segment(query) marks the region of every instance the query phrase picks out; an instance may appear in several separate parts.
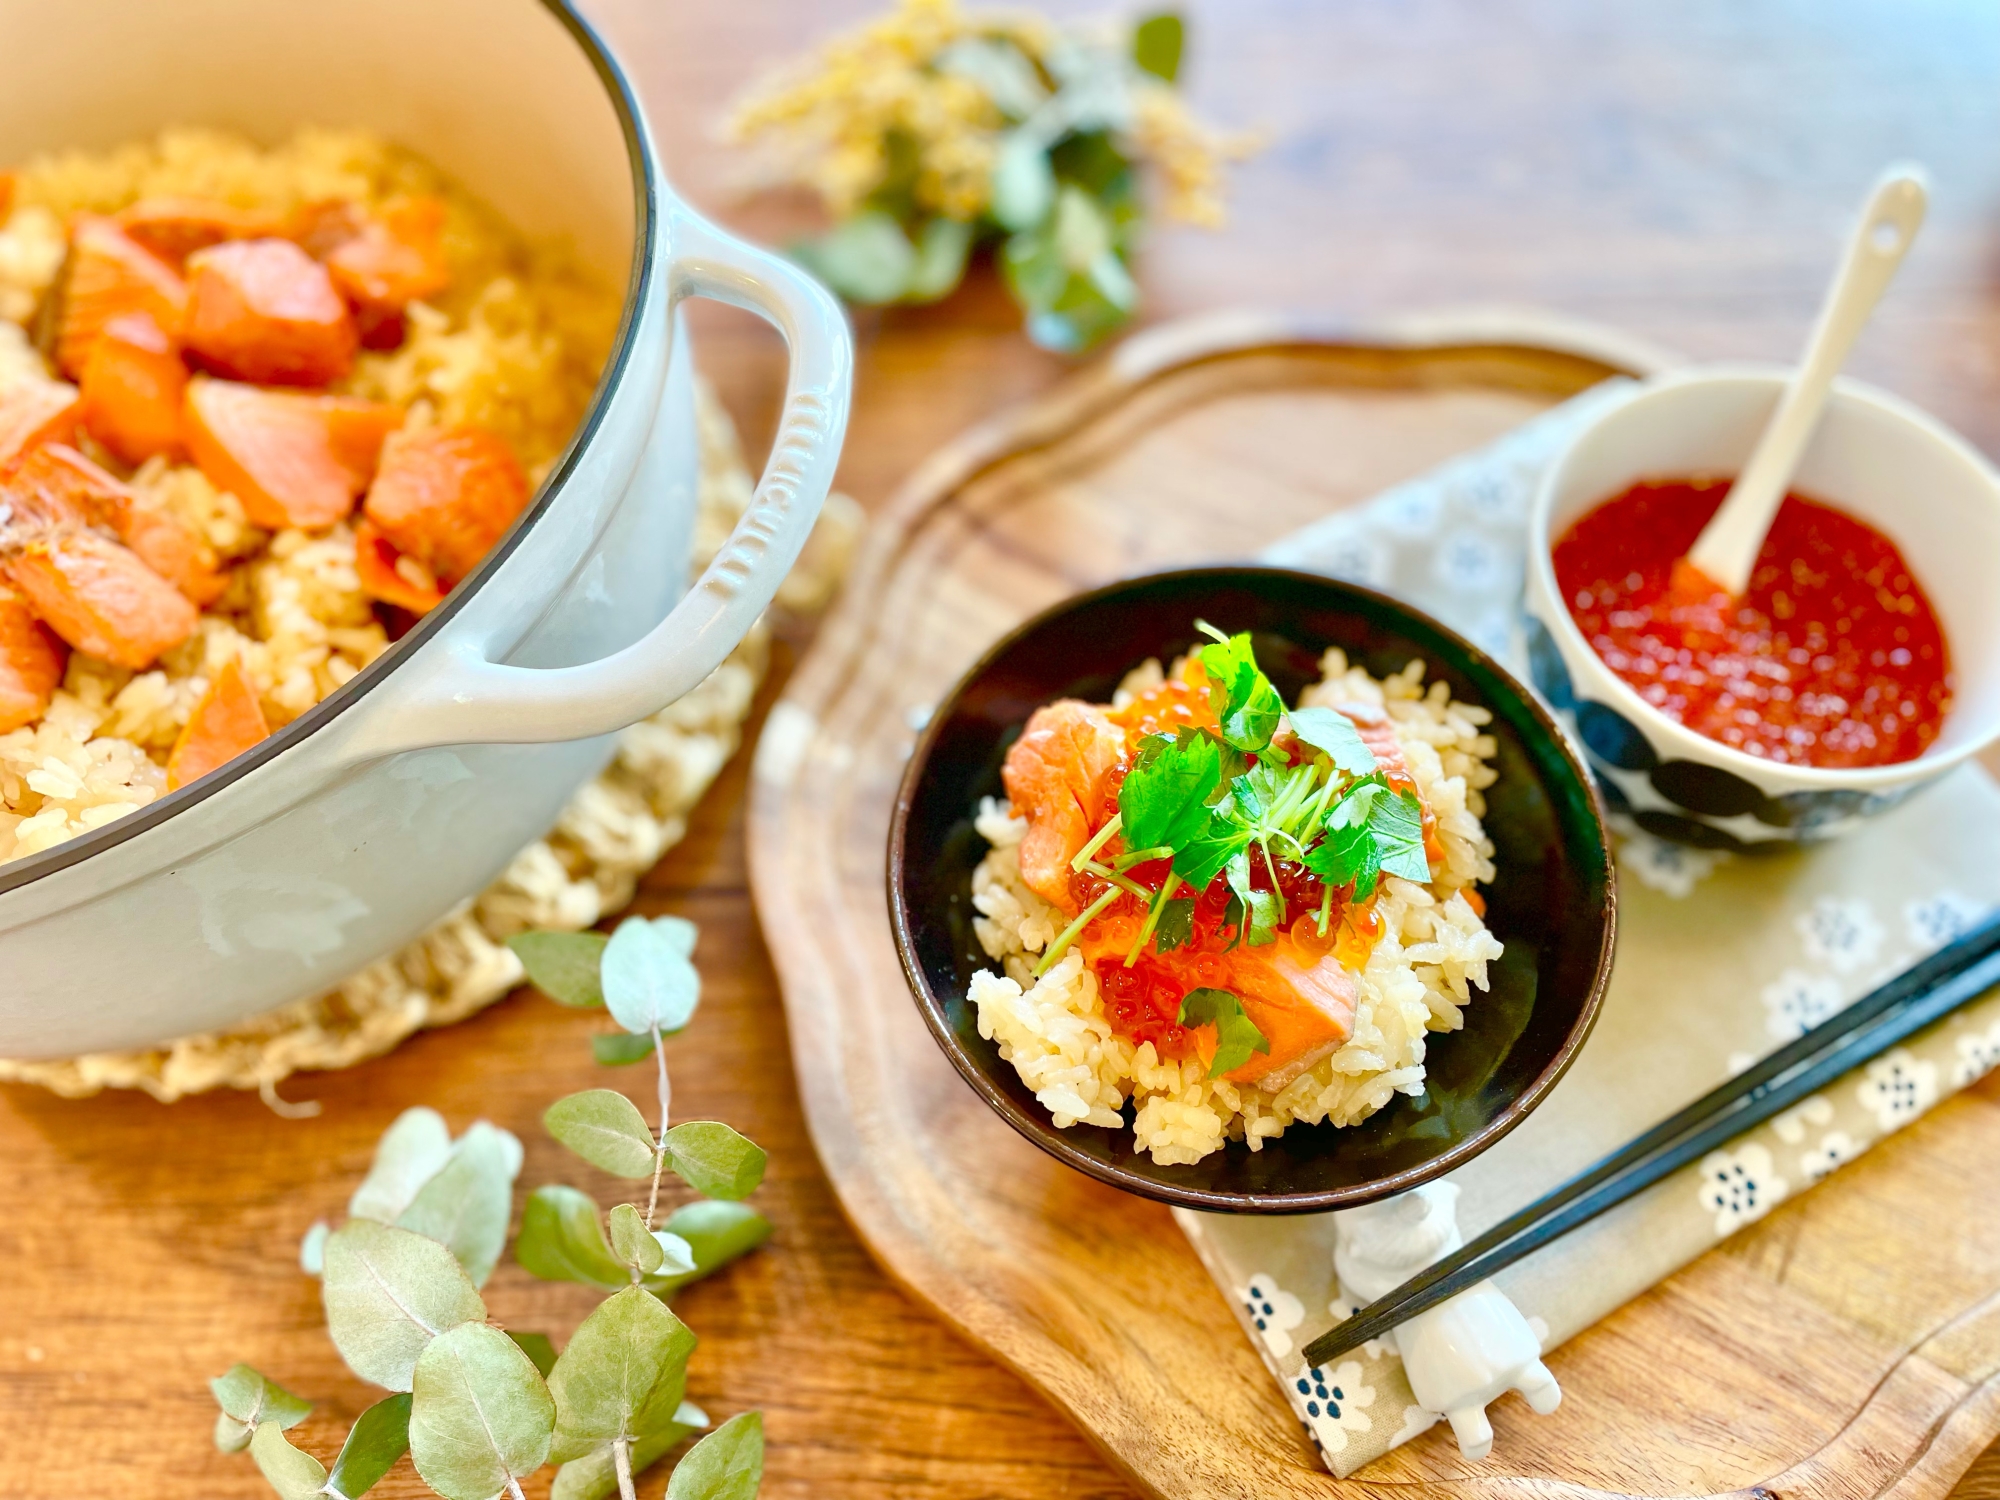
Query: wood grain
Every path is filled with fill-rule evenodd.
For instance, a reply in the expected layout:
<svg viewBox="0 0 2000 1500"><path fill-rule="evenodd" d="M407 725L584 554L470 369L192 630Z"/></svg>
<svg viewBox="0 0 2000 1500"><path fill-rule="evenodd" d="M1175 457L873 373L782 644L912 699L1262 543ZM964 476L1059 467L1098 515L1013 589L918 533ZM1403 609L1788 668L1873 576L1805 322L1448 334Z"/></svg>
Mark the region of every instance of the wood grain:
<svg viewBox="0 0 2000 1500"><path fill-rule="evenodd" d="M1161 230L1142 268L1151 318L1248 303L1365 320L1451 303L1553 307L1623 327L1700 357L1781 357L1802 342L1845 215L1885 158L1924 158L1937 186L1930 225L1857 352L1853 369L1937 411L1990 451L2000 449L2000 18L1991 6L1870 0L1717 0L1610 8L1579 0L1190 0L1192 94L1220 122L1268 126L1273 145L1239 173L1227 231ZM129 1097L68 1104L20 1087L0 1090L0 1494L34 1500L95 1496L248 1497L267 1493L247 1464L211 1453L204 1377L247 1357L350 1416L366 1393L337 1370L304 1281L288 1269L300 1229L343 1203L381 1126L411 1102L500 1119L529 1141L529 1183L567 1171L534 1122L550 1098L600 1078L583 1058L586 1022L524 997L351 1073L294 1088L327 1104L320 1120L291 1124L236 1096L163 1108ZM642 892L643 909L696 915L707 926L705 1019L679 1044L679 1090L692 1109L734 1120L772 1149L773 1247L681 1306L704 1339L694 1393L718 1413L762 1404L770 1414L772 1497L1128 1497L1131 1491L1042 1400L891 1286L847 1226L804 1135L774 981L744 880L739 766ZM731 91L815 35L880 7L868 0L584 0L630 68L675 181L699 206L744 230L778 240L813 222L795 202L743 203L709 133ZM858 402L841 482L868 505L880 504L928 453L995 410L1050 386L1068 367L1022 341L1014 311L984 271L942 306L859 318ZM752 437L768 437L779 400L782 351L759 323L697 307L703 363ZM503 1268L494 1299L504 1317L565 1333L585 1301ZM1591 1335L1570 1353L1640 1365L1644 1345ZM2000 1109L1991 1084L1923 1128ZM1963 1492L2000 1500L2000 1453ZM1049 0L1061 15L1117 10L1105 0ZM336 1424L316 1417L301 1436L327 1453ZM405 1467L376 1493L419 1495Z"/></svg>

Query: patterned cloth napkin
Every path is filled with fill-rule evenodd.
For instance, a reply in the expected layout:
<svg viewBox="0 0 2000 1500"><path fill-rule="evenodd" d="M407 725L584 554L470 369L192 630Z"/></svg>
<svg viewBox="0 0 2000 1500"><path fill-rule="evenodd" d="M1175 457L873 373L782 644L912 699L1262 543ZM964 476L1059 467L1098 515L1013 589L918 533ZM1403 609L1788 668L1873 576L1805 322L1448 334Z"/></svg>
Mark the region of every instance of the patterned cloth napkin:
<svg viewBox="0 0 2000 1500"><path fill-rule="evenodd" d="M1843 840L1803 852L1747 859L1683 849L1628 828L1617 834L1621 937L1610 987L1593 1036L1568 1075L1523 1126L1456 1173L1459 1224L1469 1238L1956 936L2000 900L2000 787L1971 765ZM1497 1278L1551 1349L2000 1063L1999 990ZM1623 382L1602 384L1478 451L1297 533L1266 551L1267 560L1369 583L1425 608L1525 672L1517 622L1526 522L1537 476L1579 424ZM1344 1477L1437 1420L1415 1404L1398 1358L1374 1342L1330 1368L1306 1369L1301 1348L1351 1310L1333 1276L1331 1216L1240 1217L1175 1212L1332 1471Z"/></svg>

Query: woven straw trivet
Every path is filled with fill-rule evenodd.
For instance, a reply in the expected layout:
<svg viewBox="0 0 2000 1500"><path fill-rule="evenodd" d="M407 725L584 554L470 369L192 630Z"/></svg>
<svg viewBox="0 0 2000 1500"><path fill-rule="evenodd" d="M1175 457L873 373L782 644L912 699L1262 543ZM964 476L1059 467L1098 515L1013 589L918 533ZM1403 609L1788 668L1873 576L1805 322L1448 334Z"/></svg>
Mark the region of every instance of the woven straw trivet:
<svg viewBox="0 0 2000 1500"><path fill-rule="evenodd" d="M575 795L551 833L522 850L497 881L400 952L371 964L330 993L280 1008L225 1030L191 1036L150 1049L38 1061L0 1060L0 1080L39 1084L63 1096L82 1097L106 1088L141 1089L163 1102L219 1087L255 1089L281 1113L314 1112L317 1105L287 1105L275 1086L294 1071L338 1069L386 1052L415 1031L457 1022L499 999L521 982L523 969L504 939L527 927L583 929L628 904L641 875L686 834L686 817L734 752L768 662L769 627L761 620L731 656L696 690L623 733L613 763ZM697 383L701 476L694 552L697 570L718 550L751 500L753 485L730 420L705 383ZM778 595L778 608L798 616L820 610L835 591L859 535L862 514L851 498L832 494L802 557Z"/></svg>

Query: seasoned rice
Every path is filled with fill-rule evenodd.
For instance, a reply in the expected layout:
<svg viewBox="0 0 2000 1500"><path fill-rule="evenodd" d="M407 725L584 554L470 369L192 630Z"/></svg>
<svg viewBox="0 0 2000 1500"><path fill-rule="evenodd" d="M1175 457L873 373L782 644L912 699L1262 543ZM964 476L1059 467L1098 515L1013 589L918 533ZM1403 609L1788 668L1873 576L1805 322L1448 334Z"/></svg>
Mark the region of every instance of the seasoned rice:
<svg viewBox="0 0 2000 1500"><path fill-rule="evenodd" d="M1234 1139L1256 1151L1296 1120L1352 1126L1401 1095L1423 1092L1426 1037L1459 1028L1474 988L1487 988L1487 968L1503 951L1465 891L1494 877L1493 848L1480 822L1496 747L1487 710L1453 701L1443 682L1424 687L1421 660L1385 679L1375 679L1336 649L1325 653L1321 680L1301 694L1301 706L1364 703L1388 713L1423 800L1434 816L1443 854L1427 886L1386 876L1375 901L1384 931L1358 974L1354 1031L1344 1045L1275 1092L1207 1076L1201 1059L1163 1060L1150 1042L1136 1046L1113 1030L1101 1001L1096 976L1073 947L1036 981L1033 960L1059 935L1068 918L1022 883L1017 849L1029 826L1003 801L985 799L974 824L991 847L973 873L974 931L1000 970L975 972L969 990L982 1036L995 1041L1060 1129L1083 1123L1118 1129L1131 1102L1136 1143L1160 1164L1194 1163ZM1160 664L1150 661L1122 683L1118 701L1161 680Z"/></svg>
<svg viewBox="0 0 2000 1500"><path fill-rule="evenodd" d="M0 388L53 376L25 332L61 271L66 217L80 210L111 214L144 197L188 195L278 213L320 199L346 198L371 209L409 194L440 198L448 205L444 239L451 287L432 304L411 304L404 343L390 352L363 352L336 391L398 404L409 428L467 422L505 438L534 484L544 478L587 406L615 327L620 302L555 248L531 246L484 206L412 154L363 131L306 130L270 149L216 130L179 129L105 152L64 152L33 160L17 170L12 211L0 227ZM228 567L228 586L189 639L137 674L72 651L63 683L40 721L0 736L0 863L24 857L144 806L166 791L164 760L214 672L237 658L273 729L305 712L379 656L389 643L356 575L353 534L345 522L326 530L265 532L249 524L235 496L218 489L194 466L153 459L128 478L143 497L194 525Z"/></svg>

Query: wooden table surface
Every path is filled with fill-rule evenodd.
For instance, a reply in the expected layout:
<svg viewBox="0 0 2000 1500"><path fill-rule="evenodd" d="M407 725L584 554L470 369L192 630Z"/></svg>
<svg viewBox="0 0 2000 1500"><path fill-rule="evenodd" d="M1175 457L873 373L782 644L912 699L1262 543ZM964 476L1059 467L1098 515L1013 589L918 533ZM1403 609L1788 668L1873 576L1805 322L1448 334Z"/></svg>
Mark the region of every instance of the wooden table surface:
<svg viewBox="0 0 2000 1500"><path fill-rule="evenodd" d="M1239 171L1226 231L1162 230L1143 264L1151 319L1248 302L1366 320L1462 304L1539 305L1618 325L1701 358L1786 358L1802 341L1848 214L1881 164L1913 155L1934 173L1931 223L1853 360L1854 370L1935 411L1990 452L2000 452L2000 9L1968 0L1692 0L1672 6L1603 6L1587 0L1200 0L1192 5L1191 92L1215 120L1269 130L1270 148ZM409 1104L432 1103L458 1125L484 1113L527 1141L526 1185L562 1178L600 1189L539 1131L539 1111L558 1094L604 1081L587 1057L588 1020L527 995L346 1074L294 1080L287 1093L324 1102L318 1120L281 1122L249 1095L159 1105L134 1096L67 1102L21 1087L0 1096L0 1495L28 1500L83 1496L214 1497L267 1494L248 1462L213 1453L205 1378L241 1357L323 1404L298 1437L325 1454L368 1397L325 1340L314 1286L292 1267L298 1235L315 1217L338 1214L385 1123ZM818 1170L794 1095L782 1016L744 875L740 756L678 847L645 882L639 909L684 913L703 924L704 1013L675 1049L678 1110L732 1121L770 1149L773 1170L758 1200L778 1225L770 1248L677 1304L700 1336L691 1393L717 1415L763 1407L770 1439L767 1496L1112 1497L1131 1493L1089 1446L1018 1383L910 1303L866 1257ZM757 69L868 7L857 0L597 0L591 9L633 73L674 180L694 202L741 229L776 238L809 222L797 203L741 204L710 132L727 96ZM860 318L858 398L841 482L867 505L878 505L924 454L971 422L1060 378L1068 365L1027 346L1005 299L983 274L941 307ZM702 360L754 443L768 436L781 370L777 343L745 318L702 311ZM567 1334L593 1298L504 1266L489 1291L502 1322ZM2000 1496L2000 1449L1960 1493ZM405 1466L377 1494L423 1494Z"/></svg>

